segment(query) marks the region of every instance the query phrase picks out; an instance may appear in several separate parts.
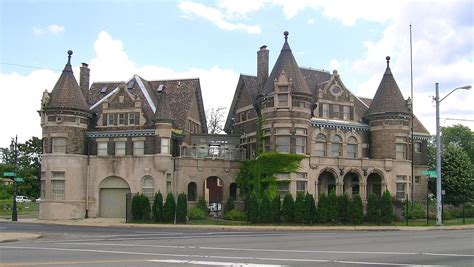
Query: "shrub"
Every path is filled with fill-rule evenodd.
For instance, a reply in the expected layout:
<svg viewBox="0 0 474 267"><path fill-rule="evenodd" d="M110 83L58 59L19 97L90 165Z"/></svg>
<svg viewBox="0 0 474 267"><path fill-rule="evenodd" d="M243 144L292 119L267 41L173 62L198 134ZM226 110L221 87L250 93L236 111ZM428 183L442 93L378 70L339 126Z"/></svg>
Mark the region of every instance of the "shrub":
<svg viewBox="0 0 474 267"><path fill-rule="evenodd" d="M249 222L253 224L257 223L259 218L259 204L257 199L255 195L253 194L249 197L247 206L248 208L248 213L247 217Z"/></svg>
<svg viewBox="0 0 474 267"><path fill-rule="evenodd" d="M234 205L234 199L231 197L229 197L226 202L223 213L224 215L224 219L226 214L226 213L234 209L235 208Z"/></svg>
<svg viewBox="0 0 474 267"><path fill-rule="evenodd" d="M200 208L198 207L194 207L188 211L188 216L190 220L201 220L206 218L207 217L205 212Z"/></svg>
<svg viewBox="0 0 474 267"><path fill-rule="evenodd" d="M382 223L391 224L394 218L393 212L393 208L391 200L390 192L387 190L383 193L380 203L380 218Z"/></svg>
<svg viewBox="0 0 474 267"><path fill-rule="evenodd" d="M305 197L304 204L305 202L305 216L304 223L307 224L311 224L315 222L316 210L315 202L313 197L312 194L307 193Z"/></svg>
<svg viewBox="0 0 474 267"><path fill-rule="evenodd" d="M272 222L271 211L271 206L270 201L267 194L264 194L264 195L261 202L259 216L259 221L262 223L270 223Z"/></svg>
<svg viewBox="0 0 474 267"><path fill-rule="evenodd" d="M182 193L178 195L178 197L176 211L176 222L179 223L186 223L187 209L187 195L184 193Z"/></svg>
<svg viewBox="0 0 474 267"><path fill-rule="evenodd" d="M153 213L153 218L154 222L161 222L162 220L163 202L163 197L160 191L158 191L155 195L153 205L153 209L152 207Z"/></svg>
<svg viewBox="0 0 474 267"><path fill-rule="evenodd" d="M358 224L362 224L363 220L363 215L364 215L363 211L363 207L362 200L360 196L361 195L355 194L357 195L354 195L351 202L350 211L350 219L352 223L358 225Z"/></svg>
<svg viewBox="0 0 474 267"><path fill-rule="evenodd" d="M374 193L370 193L368 198L367 205L366 221L370 223L377 223L378 221L379 214L378 211L378 201L377 197Z"/></svg>
<svg viewBox="0 0 474 267"><path fill-rule="evenodd" d="M174 222L175 213L176 207L176 203L174 197L172 193L168 193L166 198L165 203L163 207L162 218L163 222Z"/></svg>
<svg viewBox="0 0 474 267"><path fill-rule="evenodd" d="M245 221L246 219L245 213L237 209L233 209L226 213L224 219L234 221Z"/></svg>
<svg viewBox="0 0 474 267"><path fill-rule="evenodd" d="M328 210L327 208L328 220L329 222L336 223L338 218L337 205L337 198L335 190L332 190L329 195L328 200Z"/></svg>
<svg viewBox="0 0 474 267"><path fill-rule="evenodd" d="M197 204L197 208L200 208L207 216L208 212L208 209L205 201L202 197L200 198L199 199Z"/></svg>
<svg viewBox="0 0 474 267"><path fill-rule="evenodd" d="M289 193L287 193L283 199L282 212L283 221L286 223L290 223L294 221L294 201L292 195Z"/></svg>
<svg viewBox="0 0 474 267"><path fill-rule="evenodd" d="M273 199L271 203L271 218L273 223L279 224L281 221L281 203L280 196L278 195L276 195Z"/></svg>
<svg viewBox="0 0 474 267"><path fill-rule="evenodd" d="M343 224L347 224L349 221L350 216L349 214L350 204L350 200L348 196L344 193L337 198L337 202L338 220Z"/></svg>
<svg viewBox="0 0 474 267"><path fill-rule="evenodd" d="M132 219L135 221L148 221L150 218L150 205L148 197L142 194L137 194L133 196L132 201L132 207L131 211L132 215Z"/></svg>
<svg viewBox="0 0 474 267"><path fill-rule="evenodd" d="M327 196L323 193L319 198L318 202L317 211L316 210L317 216L317 221L320 223L327 223L328 221L328 200Z"/></svg>
<svg viewBox="0 0 474 267"><path fill-rule="evenodd" d="M426 218L426 205L422 203L418 202L409 203L407 211L407 207L406 203L403 207L404 215L410 219L422 219Z"/></svg>
<svg viewBox="0 0 474 267"><path fill-rule="evenodd" d="M296 197L294 207L294 222L297 223L304 223L305 217L305 213L304 194L300 192L298 192Z"/></svg>

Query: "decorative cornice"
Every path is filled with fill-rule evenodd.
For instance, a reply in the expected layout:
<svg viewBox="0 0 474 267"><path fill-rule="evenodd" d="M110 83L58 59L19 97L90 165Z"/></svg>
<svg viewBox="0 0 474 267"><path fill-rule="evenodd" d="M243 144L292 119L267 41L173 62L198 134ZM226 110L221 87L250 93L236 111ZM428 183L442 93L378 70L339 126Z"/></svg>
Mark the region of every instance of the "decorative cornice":
<svg viewBox="0 0 474 267"><path fill-rule="evenodd" d="M352 130L365 131L369 131L369 125L361 123L332 120L316 120L312 119L310 123L311 126L317 128L330 128L339 129Z"/></svg>
<svg viewBox="0 0 474 267"><path fill-rule="evenodd" d="M134 130L114 131L102 131L86 132L87 136L88 137L92 138L109 137L135 137L154 136L155 134L155 129L146 129L144 130Z"/></svg>

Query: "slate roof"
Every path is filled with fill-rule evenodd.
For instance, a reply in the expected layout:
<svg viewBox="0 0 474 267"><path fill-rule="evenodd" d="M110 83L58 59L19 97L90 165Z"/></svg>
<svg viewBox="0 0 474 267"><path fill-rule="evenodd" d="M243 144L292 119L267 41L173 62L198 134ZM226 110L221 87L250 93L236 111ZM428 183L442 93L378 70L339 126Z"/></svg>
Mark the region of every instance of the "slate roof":
<svg viewBox="0 0 474 267"><path fill-rule="evenodd" d="M170 109L169 103L167 99L167 90L165 87L157 96L157 108L155 113L154 120L155 122L166 121L173 121L173 116Z"/></svg>
<svg viewBox="0 0 474 267"><path fill-rule="evenodd" d="M390 69L389 64L390 57L387 57L387 67L379 86L369 108L364 116L368 116L373 114L388 113L405 113L409 114L410 112L407 107L406 102L392 74Z"/></svg>
<svg viewBox="0 0 474 267"><path fill-rule="evenodd" d="M284 70L288 78L291 78L293 83L292 92L308 94L311 94L311 91L310 91L302 73L293 55L290 47L287 40L288 32L285 32L285 42L283 46L279 56L270 74L265 83L264 87L263 92L268 94L274 92L274 82L280 75Z"/></svg>
<svg viewBox="0 0 474 267"><path fill-rule="evenodd" d="M224 131L229 131L232 121L232 116L234 116L234 110L238 100L241 90L246 90L248 95L253 99L254 105L258 104L257 87L257 77L255 76L240 74L238 82L233 98L227 117L224 128Z"/></svg>
<svg viewBox="0 0 474 267"><path fill-rule="evenodd" d="M71 56L73 53L70 49L68 52L68 61L63 70L59 78L50 95L50 100L46 107L48 109L68 109L84 111L89 112L89 107L83 94L74 76L71 65Z"/></svg>

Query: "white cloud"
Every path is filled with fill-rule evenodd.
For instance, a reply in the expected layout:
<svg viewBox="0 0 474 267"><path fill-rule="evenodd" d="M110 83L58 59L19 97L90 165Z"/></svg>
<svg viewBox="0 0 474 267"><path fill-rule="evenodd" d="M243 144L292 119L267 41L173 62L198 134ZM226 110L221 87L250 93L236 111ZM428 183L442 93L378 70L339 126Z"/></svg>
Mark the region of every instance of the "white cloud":
<svg viewBox="0 0 474 267"><path fill-rule="evenodd" d="M52 24L50 25L45 27L41 27L37 26L33 27L33 31L34 35L39 36L43 35L48 34L56 35L61 33L65 31L65 27L61 25L56 24Z"/></svg>
<svg viewBox="0 0 474 267"><path fill-rule="evenodd" d="M308 19L307 24L312 25L316 24L315 23L315 19L311 18L312 19Z"/></svg>
<svg viewBox="0 0 474 267"><path fill-rule="evenodd" d="M205 19L211 22L221 29L231 31L236 30L240 30L245 31L252 34L257 34L261 32L260 26L256 25L251 25L240 23L233 23L229 21L230 16L225 14L220 10L216 8L210 7L204 5L199 3L189 2L181 2L178 6L184 13L186 17L191 17L191 15Z"/></svg>

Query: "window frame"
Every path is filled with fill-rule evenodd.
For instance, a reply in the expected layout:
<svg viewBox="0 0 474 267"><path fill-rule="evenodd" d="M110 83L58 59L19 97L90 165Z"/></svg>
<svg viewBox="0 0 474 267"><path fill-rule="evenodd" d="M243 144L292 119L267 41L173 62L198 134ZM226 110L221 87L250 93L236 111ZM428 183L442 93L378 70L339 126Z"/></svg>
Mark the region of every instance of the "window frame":
<svg viewBox="0 0 474 267"><path fill-rule="evenodd" d="M275 138L276 144L276 151L280 153L290 153L291 149L290 151L291 140L290 136L287 136L283 135L281 136L276 136L276 140ZM281 140L287 140L287 144L281 144ZM287 148L288 149L283 149L283 148Z"/></svg>
<svg viewBox="0 0 474 267"><path fill-rule="evenodd" d="M135 113L129 113L128 116L128 124L131 125L136 125L136 117Z"/></svg>
<svg viewBox="0 0 474 267"><path fill-rule="evenodd" d="M67 138L65 137L53 137L52 140L52 153L55 154L65 154L67 151ZM57 145L58 141L63 141L64 143L64 145Z"/></svg>
<svg viewBox="0 0 474 267"><path fill-rule="evenodd" d="M126 141L115 141L115 156L125 156L126 154ZM122 146L123 144L123 148L118 146ZM122 152L123 150L123 154Z"/></svg>

